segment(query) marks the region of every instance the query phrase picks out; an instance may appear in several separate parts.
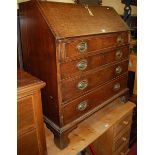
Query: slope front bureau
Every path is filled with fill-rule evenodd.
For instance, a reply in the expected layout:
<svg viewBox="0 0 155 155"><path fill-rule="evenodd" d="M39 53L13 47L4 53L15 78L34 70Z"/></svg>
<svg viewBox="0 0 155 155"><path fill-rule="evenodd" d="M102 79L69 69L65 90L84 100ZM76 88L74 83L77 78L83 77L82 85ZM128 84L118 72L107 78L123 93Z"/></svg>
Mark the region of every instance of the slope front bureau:
<svg viewBox="0 0 155 155"><path fill-rule="evenodd" d="M44 120L48 128L54 133L55 137L54 139L57 146L62 149L66 147L69 143L68 134L70 131L77 127L78 123L80 122L115 99L120 97L125 102L128 90L127 86L128 70L129 39L130 37L128 28L124 22L112 7L94 6L88 6L88 9L83 5L70 4L54 2L40 1L31 1L22 3L19 5L20 15L20 21L21 37L23 57L24 69L42 80L46 82L46 86L42 91Z"/></svg>

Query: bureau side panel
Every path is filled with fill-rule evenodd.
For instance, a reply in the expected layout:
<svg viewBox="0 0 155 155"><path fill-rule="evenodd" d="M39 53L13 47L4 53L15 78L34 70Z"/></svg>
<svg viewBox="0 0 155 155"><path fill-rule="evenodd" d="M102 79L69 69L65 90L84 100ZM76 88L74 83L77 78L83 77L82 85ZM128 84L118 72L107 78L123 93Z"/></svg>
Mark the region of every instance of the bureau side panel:
<svg viewBox="0 0 155 155"><path fill-rule="evenodd" d="M27 2L19 4L20 16L20 22L21 36L22 48L23 56L24 70L28 71L28 72L46 82L46 86L45 87L42 91L43 109L44 116L45 116L51 121L58 125L60 125L59 114L59 108L57 80L57 75L56 54L56 42L54 36L50 30L41 13L35 2L30 1L32 2Z"/></svg>

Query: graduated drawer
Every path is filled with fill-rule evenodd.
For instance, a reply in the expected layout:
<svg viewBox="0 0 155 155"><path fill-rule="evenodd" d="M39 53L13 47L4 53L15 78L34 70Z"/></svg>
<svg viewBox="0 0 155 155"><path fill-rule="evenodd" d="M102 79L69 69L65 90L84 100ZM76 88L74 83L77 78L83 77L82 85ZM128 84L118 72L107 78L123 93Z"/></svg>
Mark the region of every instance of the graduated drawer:
<svg viewBox="0 0 155 155"><path fill-rule="evenodd" d="M130 132L130 127L130 126L126 128L128 129L123 130L122 133L119 134L114 140L113 147L113 151L114 151L118 150L121 146L128 143L129 142Z"/></svg>
<svg viewBox="0 0 155 155"><path fill-rule="evenodd" d="M87 54L91 53L105 49L114 47L121 46L127 44L128 44L129 41L128 32L118 32L120 33L116 33L106 34L102 36L87 37L86 39L84 38L73 41L71 40L65 42L61 44L61 59L64 60L69 58L72 59L74 57L78 57Z"/></svg>
<svg viewBox="0 0 155 155"><path fill-rule="evenodd" d="M63 111L62 109L63 114L63 118L64 124L66 124L76 119L86 113L93 109L104 102L105 101L117 94L121 91L125 89L126 89L127 83L127 74L123 76L108 83L91 92L86 94L81 97L70 102L65 105L64 106Z"/></svg>
<svg viewBox="0 0 155 155"><path fill-rule="evenodd" d="M92 89L99 85L111 80L116 77L121 75L126 72L127 72L128 68L128 60L121 62L116 64L110 65L107 66L95 71L88 73L90 74L85 74L82 76L81 76L74 78L67 79L62 81L61 84L62 96L62 100L63 102L73 98L75 98L83 94L83 93Z"/></svg>
<svg viewBox="0 0 155 155"><path fill-rule="evenodd" d="M127 155L129 150L128 145L129 144L126 144L123 146L112 155Z"/></svg>
<svg viewBox="0 0 155 155"><path fill-rule="evenodd" d="M111 51L100 53L92 56L86 57L85 57L82 59L75 60L66 62L60 64L61 75L61 79L68 78L66 77L71 77L79 74L83 74L84 72L109 63L113 62L117 62L123 59L127 59L129 54L129 48L128 46L124 46L124 47L117 48Z"/></svg>
<svg viewBox="0 0 155 155"><path fill-rule="evenodd" d="M132 114L130 111L130 113L123 117L120 121L115 124L114 129L114 138L116 136L121 132L122 132L123 129L126 130L124 129L131 125L132 119Z"/></svg>
<svg viewBox="0 0 155 155"><path fill-rule="evenodd" d="M19 100L17 104L18 104L17 107L17 128L18 132L22 131L26 131L27 129L35 127L34 126L34 114L33 109L32 96L28 96L28 97L23 98Z"/></svg>
<svg viewBox="0 0 155 155"><path fill-rule="evenodd" d="M37 133L36 130L32 130L32 131L26 133L21 136L18 136L17 147L17 154L20 155L37 155L41 154L39 152L39 146L37 137Z"/></svg>

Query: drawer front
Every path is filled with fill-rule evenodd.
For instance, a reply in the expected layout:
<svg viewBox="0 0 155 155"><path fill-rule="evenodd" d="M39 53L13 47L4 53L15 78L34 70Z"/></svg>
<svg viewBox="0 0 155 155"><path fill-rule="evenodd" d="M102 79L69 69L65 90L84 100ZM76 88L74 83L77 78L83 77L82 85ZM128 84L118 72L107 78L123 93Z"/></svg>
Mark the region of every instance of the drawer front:
<svg viewBox="0 0 155 155"><path fill-rule="evenodd" d="M123 59L124 59L128 58L129 52L129 47L127 46L124 47L115 49L115 50L103 53L98 54L93 56L85 57L81 59L76 60L67 62L60 64L61 76L62 79L64 79L68 77L71 77L80 74L82 75L84 72L109 63L113 62L117 62Z"/></svg>
<svg viewBox="0 0 155 155"><path fill-rule="evenodd" d="M124 131L126 132L124 132L116 138L115 138L113 146L113 151L114 151L118 150L121 146L128 143L129 142L130 132L130 127L127 128L129 129Z"/></svg>
<svg viewBox="0 0 155 155"><path fill-rule="evenodd" d="M63 112L64 124L66 124L76 119L86 113L93 109L108 99L114 95L115 95L126 88L127 84L127 73L126 75L118 79L114 80L103 86L81 97L73 101L68 103L69 104L64 105Z"/></svg>
<svg viewBox="0 0 155 155"><path fill-rule="evenodd" d="M116 77L121 75L126 72L127 72L128 68L128 60L114 65L107 66L97 71L92 72L86 75L85 75L78 77L70 79L64 80L61 83L62 97L62 101L64 102L70 99L71 99L75 98L92 89L99 85L104 83L110 80L111 80ZM69 92L71 93L68 93Z"/></svg>
<svg viewBox="0 0 155 155"><path fill-rule="evenodd" d="M98 51L109 48L121 46L127 44L128 44L128 32L121 32L119 33L107 34L103 36L99 37L100 36L87 39L84 39L72 41L65 43L63 43L62 47L63 49L62 56L61 56L63 60L69 58L78 57L82 55L84 55Z"/></svg>
<svg viewBox="0 0 155 155"><path fill-rule="evenodd" d="M115 152L113 155L127 155L128 153L129 147L128 149L128 144L125 144L122 148Z"/></svg>
<svg viewBox="0 0 155 155"><path fill-rule="evenodd" d="M131 125L132 119L132 113L129 113L129 114L122 118L119 122L115 124L114 129L114 136L116 136L124 129Z"/></svg>
<svg viewBox="0 0 155 155"><path fill-rule="evenodd" d="M29 97L26 97L18 101L17 110L17 129L19 133L22 130L26 130L26 129L34 127L34 116L33 107L32 96L27 96Z"/></svg>
<svg viewBox="0 0 155 155"><path fill-rule="evenodd" d="M32 131L27 133L23 135L18 137L17 146L17 154L20 155L40 155L39 151L39 147L37 138L37 134L35 130Z"/></svg>

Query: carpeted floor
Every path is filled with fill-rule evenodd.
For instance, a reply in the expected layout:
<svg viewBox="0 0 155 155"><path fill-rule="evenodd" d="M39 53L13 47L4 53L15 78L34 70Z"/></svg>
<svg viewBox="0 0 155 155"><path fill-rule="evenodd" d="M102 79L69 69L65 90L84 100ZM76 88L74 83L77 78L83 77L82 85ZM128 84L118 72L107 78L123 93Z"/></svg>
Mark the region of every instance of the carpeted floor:
<svg viewBox="0 0 155 155"><path fill-rule="evenodd" d="M137 155L137 143L135 143L131 148L128 154L129 155Z"/></svg>

